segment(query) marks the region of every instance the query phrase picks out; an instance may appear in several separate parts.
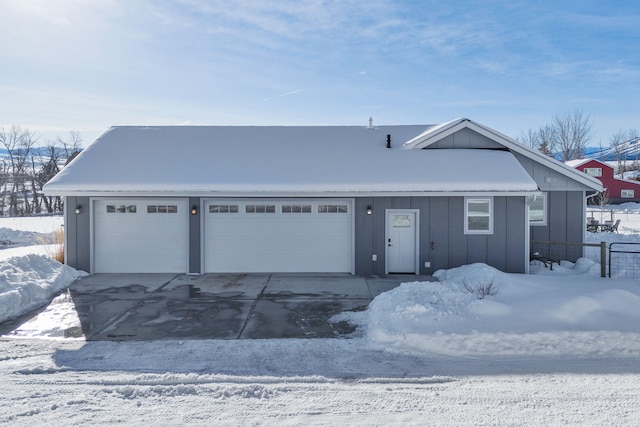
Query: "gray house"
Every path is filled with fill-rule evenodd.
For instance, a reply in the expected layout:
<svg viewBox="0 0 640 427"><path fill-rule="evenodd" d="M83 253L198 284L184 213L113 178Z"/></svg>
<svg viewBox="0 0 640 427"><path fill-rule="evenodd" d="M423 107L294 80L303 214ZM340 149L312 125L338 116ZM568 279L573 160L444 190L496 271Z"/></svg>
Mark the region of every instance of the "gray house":
<svg viewBox="0 0 640 427"><path fill-rule="evenodd" d="M65 252L68 265L94 273L125 272L169 272L198 274L212 272L341 272L363 275L397 273L427 274L437 270L481 261L507 272L528 272L530 240L584 241L586 197L602 189L600 181L556 161L482 125L464 118L439 125L383 126L306 126L284 127L221 126L111 127L45 186L45 194L65 197Z"/></svg>

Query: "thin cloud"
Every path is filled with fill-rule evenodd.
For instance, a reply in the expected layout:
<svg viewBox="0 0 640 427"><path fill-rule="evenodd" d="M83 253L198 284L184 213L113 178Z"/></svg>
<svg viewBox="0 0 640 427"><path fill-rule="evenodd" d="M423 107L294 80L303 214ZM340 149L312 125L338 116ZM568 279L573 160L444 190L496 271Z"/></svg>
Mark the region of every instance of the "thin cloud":
<svg viewBox="0 0 640 427"><path fill-rule="evenodd" d="M277 95L272 97L266 98L264 98L264 101L269 101L275 99L284 97L296 94L304 91L302 90L304 89L299 89L292 91Z"/></svg>

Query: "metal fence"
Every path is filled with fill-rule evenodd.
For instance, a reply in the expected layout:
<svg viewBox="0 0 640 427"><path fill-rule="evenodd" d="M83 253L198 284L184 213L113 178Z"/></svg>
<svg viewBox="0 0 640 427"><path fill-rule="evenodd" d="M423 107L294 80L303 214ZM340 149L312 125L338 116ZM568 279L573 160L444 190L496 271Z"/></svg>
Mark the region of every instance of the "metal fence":
<svg viewBox="0 0 640 427"><path fill-rule="evenodd" d="M609 244L609 255L608 259L609 269L609 277L640 279L640 243L632 243L614 242Z"/></svg>
<svg viewBox="0 0 640 427"><path fill-rule="evenodd" d="M558 264L563 260L566 260L574 262L579 258L586 256L600 264L600 269L601 277L607 277L607 247L606 242L594 243L580 243L549 241L530 241L530 251L532 259L539 259L544 261L552 267L554 262Z"/></svg>

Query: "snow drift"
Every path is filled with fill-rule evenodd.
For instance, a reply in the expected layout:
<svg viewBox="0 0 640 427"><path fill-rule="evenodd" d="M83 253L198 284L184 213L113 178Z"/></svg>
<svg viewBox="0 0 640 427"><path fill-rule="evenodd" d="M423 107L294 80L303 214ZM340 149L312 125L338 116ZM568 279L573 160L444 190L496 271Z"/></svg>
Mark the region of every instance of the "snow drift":
<svg viewBox="0 0 640 427"><path fill-rule="evenodd" d="M51 301L52 296L69 286L74 280L87 274L74 269L42 255L31 254L20 257L15 257L0 261L0 323L16 318Z"/></svg>

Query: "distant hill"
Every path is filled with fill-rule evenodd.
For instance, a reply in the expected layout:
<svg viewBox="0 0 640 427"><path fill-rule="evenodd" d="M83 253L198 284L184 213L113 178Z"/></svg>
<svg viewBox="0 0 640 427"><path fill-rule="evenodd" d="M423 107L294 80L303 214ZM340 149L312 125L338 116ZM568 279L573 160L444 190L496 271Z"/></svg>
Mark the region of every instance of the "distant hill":
<svg viewBox="0 0 640 427"><path fill-rule="evenodd" d="M620 154L618 155L612 146L603 148L597 147L585 147L583 158L594 159L605 162L617 161L619 155L621 161L629 161L640 160L640 139L636 139L625 143L619 147ZM562 153L557 152L553 154L553 158L559 161L563 161Z"/></svg>
<svg viewBox="0 0 640 427"><path fill-rule="evenodd" d="M585 150L585 157L595 159L602 161L617 161L620 156L620 160L633 160L640 159L640 139L634 139L621 144L618 147L619 154L617 153L613 146L603 148L595 147L587 147Z"/></svg>
<svg viewBox="0 0 640 427"><path fill-rule="evenodd" d="M44 156L49 158L49 147L45 146L39 147L32 147L30 150L30 155L34 157ZM9 157L9 151L5 148L0 148L0 159L5 159ZM64 149L61 147L55 147L58 155L61 159L65 157L64 153Z"/></svg>

